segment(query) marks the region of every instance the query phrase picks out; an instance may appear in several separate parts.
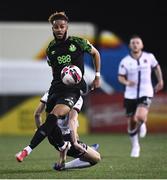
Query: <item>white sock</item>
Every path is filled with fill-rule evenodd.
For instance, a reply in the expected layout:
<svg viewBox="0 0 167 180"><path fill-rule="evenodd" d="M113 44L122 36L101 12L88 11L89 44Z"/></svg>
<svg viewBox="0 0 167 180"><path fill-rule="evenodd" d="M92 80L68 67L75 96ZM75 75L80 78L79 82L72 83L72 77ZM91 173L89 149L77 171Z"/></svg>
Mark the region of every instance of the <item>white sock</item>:
<svg viewBox="0 0 167 180"><path fill-rule="evenodd" d="M32 150L30 146L28 146L23 149L25 150L28 152L28 156L32 151Z"/></svg>
<svg viewBox="0 0 167 180"><path fill-rule="evenodd" d="M139 139L138 134L134 134L136 135L130 136L131 143L132 145L132 147L137 146L139 146Z"/></svg>
<svg viewBox="0 0 167 180"><path fill-rule="evenodd" d="M75 159L69 162L65 163L65 169L79 168L83 168L92 166L92 164L91 163L86 161L82 161L78 158L76 159Z"/></svg>

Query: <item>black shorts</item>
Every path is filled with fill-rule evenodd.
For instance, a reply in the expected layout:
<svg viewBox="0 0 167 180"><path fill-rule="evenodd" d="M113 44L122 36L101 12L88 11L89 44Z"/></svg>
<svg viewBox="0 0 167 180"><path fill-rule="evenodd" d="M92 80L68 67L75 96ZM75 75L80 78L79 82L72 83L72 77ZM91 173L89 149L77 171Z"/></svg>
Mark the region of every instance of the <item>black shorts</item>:
<svg viewBox="0 0 167 180"><path fill-rule="evenodd" d="M126 109L126 115L129 116L129 117L134 115L138 106L144 106L148 108L150 107L152 98L151 97L147 97L145 96L143 97L142 97L138 99L126 99L125 97L124 102L124 106Z"/></svg>
<svg viewBox="0 0 167 180"><path fill-rule="evenodd" d="M71 108L73 107L78 100L80 96L80 91L78 90L74 91L74 90L72 91L68 91L70 92L66 91L66 92L49 94L47 103L46 104L46 112L49 113L50 113L56 104L64 104L70 107Z"/></svg>
<svg viewBox="0 0 167 180"><path fill-rule="evenodd" d="M67 153L67 155L74 158L78 158L82 157L84 153L76 149L72 143L71 144L72 146L70 148ZM54 138L51 133L48 137L49 143L52 145L59 151L59 149L56 143L55 142ZM64 141L68 141L72 142L70 134L67 134L63 136L64 140ZM81 146L85 149L87 149L88 146L82 142L80 141L77 142L81 145L83 145Z"/></svg>

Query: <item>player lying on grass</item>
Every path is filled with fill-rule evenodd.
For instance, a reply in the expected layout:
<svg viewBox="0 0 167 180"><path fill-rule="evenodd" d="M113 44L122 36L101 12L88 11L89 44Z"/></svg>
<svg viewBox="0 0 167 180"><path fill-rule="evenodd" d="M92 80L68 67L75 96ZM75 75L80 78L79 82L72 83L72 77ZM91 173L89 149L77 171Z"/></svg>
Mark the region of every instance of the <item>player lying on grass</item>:
<svg viewBox="0 0 167 180"><path fill-rule="evenodd" d="M62 170L74 168L80 168L89 167L99 162L101 158L99 152L95 151L98 149L99 145L95 144L91 147L80 141L79 142L79 137L77 133L78 121L78 113L81 109L83 102L83 100L81 96L68 115L60 119L58 119L58 124L62 131L63 136L65 141L67 141L71 142L71 146L68 150L67 152L67 156L70 156L75 158L77 158L67 163L64 162L64 157L62 158L63 154L60 150L60 157L57 163L55 163L53 168L56 170ZM45 107L47 99L47 92L41 99L39 104L34 114L36 125L38 129L42 125L42 121L41 115L45 109ZM19 153L15 156L19 162L23 162L24 156L22 156L22 152L27 151L26 153L27 155L31 153L32 149L29 146L25 147L23 151ZM59 149L57 145L55 140L54 133L51 133L48 137L49 142L59 151Z"/></svg>

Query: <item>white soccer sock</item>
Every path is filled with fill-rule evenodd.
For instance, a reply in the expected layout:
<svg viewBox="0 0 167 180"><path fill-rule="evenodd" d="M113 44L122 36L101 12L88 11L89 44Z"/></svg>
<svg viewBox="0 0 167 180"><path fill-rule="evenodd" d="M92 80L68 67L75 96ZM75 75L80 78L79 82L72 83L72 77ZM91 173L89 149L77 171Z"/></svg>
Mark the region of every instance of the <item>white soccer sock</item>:
<svg viewBox="0 0 167 180"><path fill-rule="evenodd" d="M132 136L130 136L130 140L131 140L132 147L137 146L139 146L139 140L138 133Z"/></svg>
<svg viewBox="0 0 167 180"><path fill-rule="evenodd" d="M28 152L28 156L32 151L32 150L30 146L28 146L23 149L25 150Z"/></svg>
<svg viewBox="0 0 167 180"><path fill-rule="evenodd" d="M65 163L65 169L79 168L83 168L92 166L92 164L91 163L86 161L82 161L78 158L76 159L75 159L69 162Z"/></svg>

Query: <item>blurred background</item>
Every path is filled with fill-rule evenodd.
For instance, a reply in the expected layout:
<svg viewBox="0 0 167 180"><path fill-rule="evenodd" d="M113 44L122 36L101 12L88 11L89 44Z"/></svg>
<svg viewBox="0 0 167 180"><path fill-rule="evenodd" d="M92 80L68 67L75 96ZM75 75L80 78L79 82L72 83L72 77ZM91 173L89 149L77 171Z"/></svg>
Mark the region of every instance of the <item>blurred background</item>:
<svg viewBox="0 0 167 180"><path fill-rule="evenodd" d="M142 38L144 42L144 49L153 53L161 66L165 83L163 91L155 96L150 111L148 122L148 131L152 133L167 132L167 72L166 53L167 27L165 24L167 21L167 9L164 3L155 0L142 2L142 1L112 1L105 0L96 2L94 1L67 1L63 0L59 1L55 0L42 2L42 1L6 1L2 1L0 5L0 134L29 135L34 133L35 125L33 115L35 109L39 102L40 98L48 89L52 80L51 71L46 62L46 56L45 51L48 44L53 38L51 28L47 20L50 15L56 11L65 11L70 20L69 29L69 35L74 35L86 38L98 49L101 55L102 65L102 88L91 93L84 98L84 105L79 116L80 125L79 130L79 134L96 133L126 133L126 121L124 116L123 99L123 87L118 83L117 78L118 65L120 61L128 52L128 42L131 35L135 34L139 34ZM85 78L89 84L94 74L92 62L90 56L85 54ZM153 74L153 84L156 81Z"/></svg>

